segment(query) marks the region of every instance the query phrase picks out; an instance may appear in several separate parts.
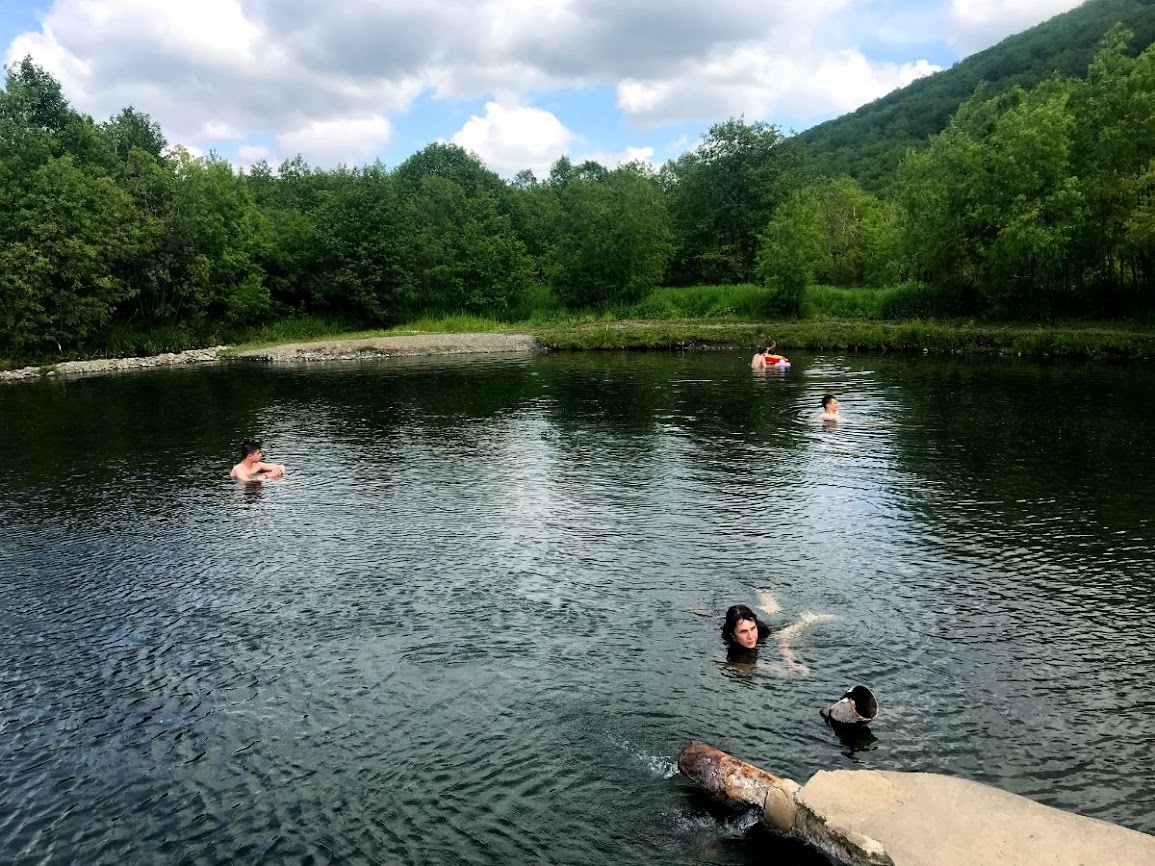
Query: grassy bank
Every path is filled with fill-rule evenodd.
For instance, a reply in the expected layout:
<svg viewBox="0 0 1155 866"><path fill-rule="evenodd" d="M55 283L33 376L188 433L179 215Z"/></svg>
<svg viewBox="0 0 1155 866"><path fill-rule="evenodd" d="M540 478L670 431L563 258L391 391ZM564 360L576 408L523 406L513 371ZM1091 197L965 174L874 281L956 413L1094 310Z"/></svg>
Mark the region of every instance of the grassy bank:
<svg viewBox="0 0 1155 866"><path fill-rule="evenodd" d="M0 361L0 369L86 359L153 355L225 343L247 348L317 340L436 333L472 333L500 331L535 335L545 346L559 350L648 349L738 347L751 350L773 338L783 350L903 351L945 353L1004 353L1028 356L1091 359L1155 359L1155 321L1016 323L979 322L942 316L935 291L913 285L859 290L814 285L807 290L800 318L784 319L771 315L770 292L760 285L670 287L654 290L634 305L607 310L568 312L554 305L545 293L515 321L456 314L430 314L389 329L364 329L354 322L312 315L296 315L258 327L225 332L181 324L135 330L115 325L86 345L69 352Z"/></svg>
<svg viewBox="0 0 1155 866"><path fill-rule="evenodd" d="M247 346L270 345L287 342L433 333L509 332L531 334L548 349L567 351L594 350L701 350L717 348L740 348L752 351L773 338L781 350L858 351L1000 354L1080 359L1155 360L1155 328L1139 327L1126 323L1070 323L1050 325L917 320L895 322L821 317L793 320L744 320L730 316L640 319L602 313L513 323L465 316L429 317L394 328L351 332L330 328L321 320L308 333L298 327L288 333L274 327L259 333Z"/></svg>
<svg viewBox="0 0 1155 866"><path fill-rule="evenodd" d="M821 350L1009 354L1038 357L1056 357L1082 359L1155 359L1155 331L1136 331L1113 324L1052 326L1000 324L980 325L968 322L868 322L825 319L751 323L726 323L704 320L656 321L622 321L537 328L533 332L546 347L562 350L740 347L751 350L773 338L782 352L798 349Z"/></svg>

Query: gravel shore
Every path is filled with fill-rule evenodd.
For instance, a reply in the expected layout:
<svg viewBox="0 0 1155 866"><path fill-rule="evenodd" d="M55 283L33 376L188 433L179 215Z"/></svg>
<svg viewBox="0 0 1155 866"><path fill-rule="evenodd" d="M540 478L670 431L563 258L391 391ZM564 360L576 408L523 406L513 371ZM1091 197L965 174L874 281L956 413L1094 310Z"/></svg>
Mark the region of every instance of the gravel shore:
<svg viewBox="0 0 1155 866"><path fill-rule="evenodd" d="M391 357L495 353L526 353L540 350L540 345L533 336L501 333L473 333L469 334L426 334L298 343L229 352L229 357L244 360L279 362L349 360L367 357Z"/></svg>
<svg viewBox="0 0 1155 866"><path fill-rule="evenodd" d="M294 343L256 349L235 350L222 346L147 357L70 361L48 366L31 366L9 371L0 371L0 382L24 381L48 377L98 374L159 367L237 360L275 363L352 360L370 357L395 357L495 353L526 353L540 350L540 345L532 336L494 333L470 334L430 334Z"/></svg>

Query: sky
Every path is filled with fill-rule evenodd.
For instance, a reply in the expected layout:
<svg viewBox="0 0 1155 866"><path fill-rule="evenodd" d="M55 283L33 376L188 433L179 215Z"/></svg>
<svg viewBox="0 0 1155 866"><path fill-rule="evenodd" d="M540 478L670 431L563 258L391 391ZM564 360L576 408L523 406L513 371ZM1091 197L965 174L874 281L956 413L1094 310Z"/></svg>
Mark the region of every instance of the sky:
<svg viewBox="0 0 1155 866"><path fill-rule="evenodd" d="M216 153L243 169L263 159L274 167L297 155L321 169L381 162L391 168L434 141L460 144L506 178L526 168L543 178L561 155L611 166L638 158L659 165L691 148L712 125L734 116L772 124L788 135L836 117L1077 5L1079 0L5 0L0 8L0 35L7 65L28 56L58 79L74 107L102 122L130 105L158 122L170 144L181 144L195 154Z"/></svg>

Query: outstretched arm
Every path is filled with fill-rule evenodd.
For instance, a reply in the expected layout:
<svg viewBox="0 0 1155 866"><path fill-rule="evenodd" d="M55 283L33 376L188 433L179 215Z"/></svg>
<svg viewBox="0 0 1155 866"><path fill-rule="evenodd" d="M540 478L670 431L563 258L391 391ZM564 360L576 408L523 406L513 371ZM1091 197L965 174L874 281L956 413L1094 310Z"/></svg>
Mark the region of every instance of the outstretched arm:
<svg viewBox="0 0 1155 866"><path fill-rule="evenodd" d="M267 473L269 477L278 478L284 476L285 468L283 464L266 463L261 462L256 465L254 474L261 473Z"/></svg>

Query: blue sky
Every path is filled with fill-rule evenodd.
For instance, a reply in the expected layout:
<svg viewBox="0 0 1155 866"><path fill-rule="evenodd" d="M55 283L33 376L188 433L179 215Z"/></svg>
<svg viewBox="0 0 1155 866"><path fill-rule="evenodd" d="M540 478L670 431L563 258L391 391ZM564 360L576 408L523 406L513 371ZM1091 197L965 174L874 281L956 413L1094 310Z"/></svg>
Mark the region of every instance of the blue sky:
<svg viewBox="0 0 1155 866"><path fill-rule="evenodd" d="M1068 0L628 0L245 0L6 0L0 10L0 34L8 64L29 54L59 79L74 106L102 121L130 104L160 123L169 141L199 153L215 151L243 167L263 158L274 165L297 154L317 166L360 165L379 159L391 167L433 141L455 142L478 154L490 167L508 177L525 168L543 176L560 155L612 165L634 158L660 164L691 147L711 124L739 115L796 132L858 106L1079 4Z"/></svg>

